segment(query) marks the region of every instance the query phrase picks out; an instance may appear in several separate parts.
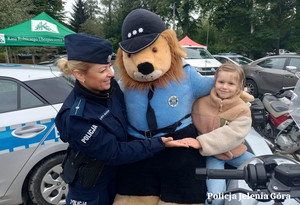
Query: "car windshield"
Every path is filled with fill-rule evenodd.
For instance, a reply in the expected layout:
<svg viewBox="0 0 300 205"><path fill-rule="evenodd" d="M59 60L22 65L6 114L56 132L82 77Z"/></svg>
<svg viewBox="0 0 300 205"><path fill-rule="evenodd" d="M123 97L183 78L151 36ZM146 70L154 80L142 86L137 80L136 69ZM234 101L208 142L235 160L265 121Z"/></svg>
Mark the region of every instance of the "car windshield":
<svg viewBox="0 0 300 205"><path fill-rule="evenodd" d="M185 51L187 52L187 56L186 59L213 59L213 57L206 49L199 47L184 47Z"/></svg>
<svg viewBox="0 0 300 205"><path fill-rule="evenodd" d="M231 57L229 58L241 65L244 65L252 62L252 60L244 57Z"/></svg>

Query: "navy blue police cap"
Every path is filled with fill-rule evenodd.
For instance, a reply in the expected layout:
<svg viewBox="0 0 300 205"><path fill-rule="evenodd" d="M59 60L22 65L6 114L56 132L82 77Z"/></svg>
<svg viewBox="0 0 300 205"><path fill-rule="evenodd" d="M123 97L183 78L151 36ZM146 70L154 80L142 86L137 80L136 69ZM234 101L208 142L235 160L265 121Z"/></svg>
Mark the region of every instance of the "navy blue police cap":
<svg viewBox="0 0 300 205"><path fill-rule="evenodd" d="M122 26L122 42L119 43L120 48L127 53L136 53L146 48L155 42L159 36L161 32L163 32L166 28L165 24L160 17L156 14L150 11L143 9L135 9L128 14L125 19Z"/></svg>
<svg viewBox="0 0 300 205"><path fill-rule="evenodd" d="M113 51L112 44L110 41L99 37L88 34L82 33L75 33L77 34L72 34L65 36L65 46L67 51L68 59L69 60L75 60L85 62L100 64L106 64L110 63Z"/></svg>

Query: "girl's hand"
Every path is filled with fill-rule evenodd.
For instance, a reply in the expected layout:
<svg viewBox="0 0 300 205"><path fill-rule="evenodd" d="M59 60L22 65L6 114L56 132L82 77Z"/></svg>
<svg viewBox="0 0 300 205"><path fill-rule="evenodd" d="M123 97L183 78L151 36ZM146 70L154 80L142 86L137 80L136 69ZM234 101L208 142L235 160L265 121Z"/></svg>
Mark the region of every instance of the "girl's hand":
<svg viewBox="0 0 300 205"><path fill-rule="evenodd" d="M161 137L161 138L165 145L165 147L184 147L188 148L189 147L188 144L187 144L181 140L173 140L173 138L171 137Z"/></svg>

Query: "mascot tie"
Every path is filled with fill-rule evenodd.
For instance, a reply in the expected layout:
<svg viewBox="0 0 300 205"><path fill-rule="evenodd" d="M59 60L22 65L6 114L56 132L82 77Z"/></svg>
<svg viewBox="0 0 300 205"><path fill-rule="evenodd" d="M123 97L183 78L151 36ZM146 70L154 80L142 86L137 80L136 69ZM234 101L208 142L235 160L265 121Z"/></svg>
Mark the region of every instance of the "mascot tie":
<svg viewBox="0 0 300 205"><path fill-rule="evenodd" d="M146 116L149 129L152 130L156 130L157 128L157 123L154 110L153 109L151 106L150 101L152 99L154 92L154 86L152 86L152 89L149 89L148 96L148 104Z"/></svg>

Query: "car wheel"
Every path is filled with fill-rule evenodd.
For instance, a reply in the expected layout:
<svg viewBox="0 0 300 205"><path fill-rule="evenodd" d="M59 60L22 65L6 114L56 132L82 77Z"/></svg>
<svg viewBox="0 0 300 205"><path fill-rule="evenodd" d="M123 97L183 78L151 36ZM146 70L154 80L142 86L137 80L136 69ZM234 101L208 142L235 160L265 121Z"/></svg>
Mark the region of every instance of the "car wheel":
<svg viewBox="0 0 300 205"><path fill-rule="evenodd" d="M247 92L252 95L256 98L258 97L258 89L256 83L252 80L246 80L246 84L245 85L247 89Z"/></svg>
<svg viewBox="0 0 300 205"><path fill-rule="evenodd" d="M58 154L48 158L34 168L33 172L30 176L29 181L28 191L31 201L39 205L62 205L66 204L66 198L68 191L68 186L62 179L60 175L62 171L61 163L62 163L64 156L63 154Z"/></svg>

